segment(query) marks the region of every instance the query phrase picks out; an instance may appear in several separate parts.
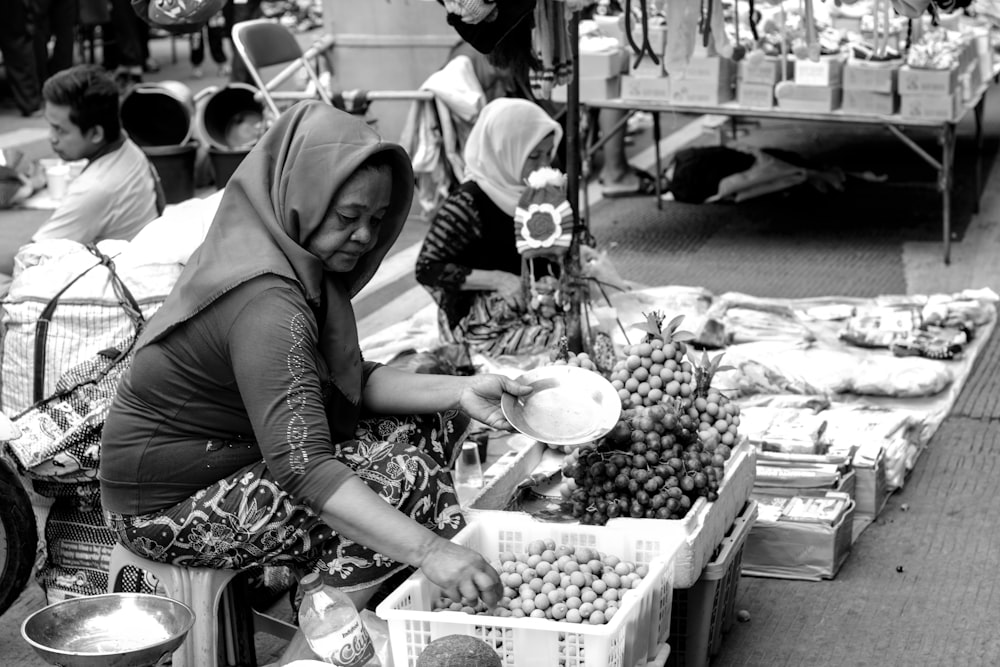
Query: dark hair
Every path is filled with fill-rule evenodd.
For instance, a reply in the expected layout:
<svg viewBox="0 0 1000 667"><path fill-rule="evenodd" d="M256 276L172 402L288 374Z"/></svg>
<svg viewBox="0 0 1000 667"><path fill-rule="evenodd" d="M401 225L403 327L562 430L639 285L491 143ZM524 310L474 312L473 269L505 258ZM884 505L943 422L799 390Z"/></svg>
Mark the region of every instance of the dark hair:
<svg viewBox="0 0 1000 667"><path fill-rule="evenodd" d="M66 106L70 108L69 119L84 132L98 125L103 129L106 142L116 141L121 136L121 123L119 113L119 90L112 77L101 66L84 64L72 67L54 74L45 82L42 92L45 101L55 105Z"/></svg>
<svg viewBox="0 0 1000 667"><path fill-rule="evenodd" d="M355 173L365 170L372 170L377 171L385 169L392 173L397 164L394 153L384 150L380 150L367 157L358 168Z"/></svg>

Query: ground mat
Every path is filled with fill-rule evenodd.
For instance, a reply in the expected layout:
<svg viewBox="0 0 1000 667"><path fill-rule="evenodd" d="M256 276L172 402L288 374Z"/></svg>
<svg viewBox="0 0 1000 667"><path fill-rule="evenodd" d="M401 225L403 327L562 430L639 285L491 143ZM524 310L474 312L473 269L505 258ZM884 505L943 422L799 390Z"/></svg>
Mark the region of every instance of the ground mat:
<svg viewBox="0 0 1000 667"><path fill-rule="evenodd" d="M661 211L646 198L614 199L595 208L590 227L600 247L608 249L610 258L623 276L646 285L696 285L717 293L736 290L757 296L791 298L828 295L868 297L886 293L906 293L906 287L899 239L811 228L791 232L730 216L731 208L666 203ZM714 215L705 214L709 208L717 209Z"/></svg>
<svg viewBox="0 0 1000 667"><path fill-rule="evenodd" d="M750 611L751 621L735 624L724 640L722 652L710 662L713 667L749 667L877 665L1000 665L1000 643L992 616L1000 601L992 556L996 551L995 520L1000 504L994 489L1000 463L1000 440L997 369L1000 358L1000 329L995 328L957 399L951 413L931 439L902 488L892 495L879 518L859 537L842 569L833 581L809 582L741 577L736 608Z"/></svg>

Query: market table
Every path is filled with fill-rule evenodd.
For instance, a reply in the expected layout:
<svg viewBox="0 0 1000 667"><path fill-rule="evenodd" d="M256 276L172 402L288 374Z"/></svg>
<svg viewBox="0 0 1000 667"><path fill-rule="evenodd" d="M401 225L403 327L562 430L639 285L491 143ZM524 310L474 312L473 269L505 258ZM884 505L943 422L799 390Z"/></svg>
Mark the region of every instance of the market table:
<svg viewBox="0 0 1000 667"><path fill-rule="evenodd" d="M983 141L982 130L983 112L987 91L1000 72L995 67L994 77L986 81L962 107L958 115L950 120L919 119L900 116L853 113L840 110L829 112L807 112L777 108L752 108L729 102L717 105L700 105L672 104L664 101L633 99L581 100L581 105L585 107L619 109L627 112L613 130L585 150L589 156L621 128L633 114L639 111L650 112L653 118L653 133L657 176L662 173L660 147L661 131L659 113L668 112L727 116L734 124L738 118L766 119L882 126L931 166L938 174L936 185L942 199L942 235L944 264L950 264L951 227L954 158L957 140L956 127L971 111L975 121L976 163L974 173L974 193L973 212L978 213L982 184ZM905 133L907 129L936 130L941 148L940 159L933 156ZM661 207L660 179L656 178L657 208Z"/></svg>

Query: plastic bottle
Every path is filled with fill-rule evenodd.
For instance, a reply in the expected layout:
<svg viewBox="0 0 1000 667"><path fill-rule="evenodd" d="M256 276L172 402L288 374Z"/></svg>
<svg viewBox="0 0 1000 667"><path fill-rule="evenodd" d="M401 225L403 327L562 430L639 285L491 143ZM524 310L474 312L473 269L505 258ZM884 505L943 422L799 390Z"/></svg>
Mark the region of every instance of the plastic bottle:
<svg viewBox="0 0 1000 667"><path fill-rule="evenodd" d="M381 667L373 642L350 598L338 589L324 584L317 573L309 573L300 582L304 595L299 611L299 624L312 650L324 661L340 667Z"/></svg>

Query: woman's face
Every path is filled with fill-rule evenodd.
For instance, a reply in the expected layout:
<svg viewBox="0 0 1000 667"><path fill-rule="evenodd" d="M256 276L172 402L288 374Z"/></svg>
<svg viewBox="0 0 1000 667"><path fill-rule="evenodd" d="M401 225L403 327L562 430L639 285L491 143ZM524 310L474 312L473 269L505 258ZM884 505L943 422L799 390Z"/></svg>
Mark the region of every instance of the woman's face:
<svg viewBox="0 0 1000 667"><path fill-rule="evenodd" d="M348 272L354 269L359 259L375 247L382 219L390 205L392 179L389 168L363 168L355 173L345 182L336 195L325 220L317 231L307 240L306 248L322 261L326 270L332 272Z"/></svg>
<svg viewBox="0 0 1000 667"><path fill-rule="evenodd" d="M542 167L547 167L551 165L552 156L554 149L555 133L551 133L543 138L529 154L522 169L521 180L523 181L534 171Z"/></svg>

